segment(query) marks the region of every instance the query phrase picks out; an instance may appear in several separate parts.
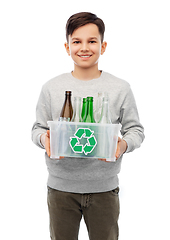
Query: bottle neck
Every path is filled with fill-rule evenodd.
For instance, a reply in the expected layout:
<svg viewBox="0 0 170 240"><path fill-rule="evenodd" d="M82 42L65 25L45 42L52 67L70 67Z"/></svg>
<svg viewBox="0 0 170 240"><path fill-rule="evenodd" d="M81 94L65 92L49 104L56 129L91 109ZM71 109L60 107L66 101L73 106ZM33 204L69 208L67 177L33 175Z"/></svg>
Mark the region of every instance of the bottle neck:
<svg viewBox="0 0 170 240"><path fill-rule="evenodd" d="M65 102L71 103L71 93L66 93L65 96Z"/></svg>
<svg viewBox="0 0 170 240"><path fill-rule="evenodd" d="M87 115L89 115L93 116L93 102L92 101L88 101L87 104Z"/></svg>
<svg viewBox="0 0 170 240"><path fill-rule="evenodd" d="M81 97L75 97L74 100L73 115L72 121L80 122L81 120Z"/></svg>
<svg viewBox="0 0 170 240"><path fill-rule="evenodd" d="M101 117L99 121L99 123L111 123L110 113L109 108L109 102L108 98L103 97L105 98L103 98L102 106Z"/></svg>
<svg viewBox="0 0 170 240"><path fill-rule="evenodd" d="M95 121L93 113L93 99L94 98L90 97L88 98L87 99L87 113L85 118L85 122L93 122L94 124Z"/></svg>
<svg viewBox="0 0 170 240"><path fill-rule="evenodd" d="M87 111L87 99L85 98L83 98L83 103L82 108L81 117L82 121L83 121L86 115Z"/></svg>
<svg viewBox="0 0 170 240"><path fill-rule="evenodd" d="M74 107L76 114L79 114L80 113L81 103L81 98L79 97L75 97L74 100Z"/></svg>
<svg viewBox="0 0 170 240"><path fill-rule="evenodd" d="M60 117L68 119L72 120L70 119L72 119L73 111L71 100L71 91L66 91L65 94L65 99L60 115Z"/></svg>

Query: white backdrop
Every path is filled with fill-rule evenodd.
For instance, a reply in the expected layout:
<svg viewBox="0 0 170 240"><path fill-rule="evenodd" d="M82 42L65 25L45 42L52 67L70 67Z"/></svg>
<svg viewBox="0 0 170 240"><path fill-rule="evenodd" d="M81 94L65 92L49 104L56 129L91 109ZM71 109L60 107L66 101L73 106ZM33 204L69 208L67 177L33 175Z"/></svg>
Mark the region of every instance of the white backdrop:
<svg viewBox="0 0 170 240"><path fill-rule="evenodd" d="M1 186L0 209L1 226L0 239L7 240L15 238L19 240L46 240L50 239L48 213L46 201L46 191L47 171L44 158L44 151L35 146L31 140L31 129L35 119L35 108L42 85L50 79L64 72L69 72L74 68L71 58L66 54L64 47L65 37L65 24L70 15L82 11L89 11L95 13L104 20L106 27L105 39L108 43L107 52L100 58L100 68L129 82L134 93L138 108L141 122L144 126L146 138L140 149L125 155L123 160L121 173L119 174L120 182L120 202L121 210L119 222L120 230L120 240L130 239L131 240L170 239L169 227L170 203L169 184L170 180L169 173L169 119L170 41L169 26L170 20L168 0L157 1L151 0L138 1L134 0L106 1L76 1L38 0L20 1L7 0L0 3L0 26L1 30L0 47L0 76L1 92L0 96L1 110L1 165L0 182ZM82 220L79 237L80 240L88 239L87 230Z"/></svg>

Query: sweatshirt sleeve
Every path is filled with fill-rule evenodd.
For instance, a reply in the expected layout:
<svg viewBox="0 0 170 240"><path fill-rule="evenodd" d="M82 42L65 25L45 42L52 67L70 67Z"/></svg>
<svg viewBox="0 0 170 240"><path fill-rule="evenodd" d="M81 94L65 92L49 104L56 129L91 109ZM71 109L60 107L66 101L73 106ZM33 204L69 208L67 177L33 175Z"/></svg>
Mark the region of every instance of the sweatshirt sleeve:
<svg viewBox="0 0 170 240"><path fill-rule="evenodd" d="M137 108L133 93L130 87L129 85L129 87L121 107L120 114L120 122L122 126L121 133L123 137L123 138L127 143L128 146L126 152L132 152L134 149L139 148L145 137L144 134L144 129L141 123L140 122Z"/></svg>
<svg viewBox="0 0 170 240"><path fill-rule="evenodd" d="M44 148L40 142L40 135L44 133L49 129L47 124L47 120L48 121L52 120L51 113L50 100L50 96L48 93L48 92L44 86L43 87L40 94L36 108L36 120L34 124L33 125L31 135L32 133L32 140L35 144L41 148Z"/></svg>

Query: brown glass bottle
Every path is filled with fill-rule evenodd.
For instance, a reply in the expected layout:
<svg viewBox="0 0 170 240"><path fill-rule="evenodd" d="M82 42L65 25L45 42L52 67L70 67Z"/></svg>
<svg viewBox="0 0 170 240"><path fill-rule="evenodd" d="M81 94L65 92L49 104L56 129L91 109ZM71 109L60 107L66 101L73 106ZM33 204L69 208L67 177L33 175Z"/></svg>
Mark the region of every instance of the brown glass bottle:
<svg viewBox="0 0 170 240"><path fill-rule="evenodd" d="M72 95L71 91L65 91L65 99L60 115L60 119L67 119L65 120L71 121L73 114L73 109L71 99L71 93Z"/></svg>

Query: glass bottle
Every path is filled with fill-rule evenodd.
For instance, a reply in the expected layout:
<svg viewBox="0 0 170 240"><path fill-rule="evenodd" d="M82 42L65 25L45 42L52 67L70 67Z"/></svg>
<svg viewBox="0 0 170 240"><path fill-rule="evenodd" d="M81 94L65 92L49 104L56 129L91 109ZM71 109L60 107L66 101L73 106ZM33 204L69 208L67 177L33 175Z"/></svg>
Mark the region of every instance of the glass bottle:
<svg viewBox="0 0 170 240"><path fill-rule="evenodd" d="M104 159L109 157L110 149L111 146L110 141L110 129L108 125L102 125L100 129L100 134L98 140L99 151L101 158L105 158ZM99 122L99 123L104 124L110 124L112 123L111 120L109 108L109 100L108 96L104 96L106 97L103 97L102 104L101 116Z"/></svg>
<svg viewBox="0 0 170 240"><path fill-rule="evenodd" d="M73 116L71 121L74 122L81 122L81 97L74 97L74 103L73 112Z"/></svg>
<svg viewBox="0 0 170 240"><path fill-rule="evenodd" d="M60 156L64 156L68 154L70 149L68 144L66 144L67 139L69 138L69 133L68 135L69 129L69 125L64 122L69 122L72 118L73 113L73 109L71 100L71 96L72 92L70 91L65 91L65 100L60 114L59 121L64 123L60 123L58 126L58 139L59 147L60 151L59 152Z"/></svg>
<svg viewBox="0 0 170 240"><path fill-rule="evenodd" d="M86 114L83 120L83 122L88 122L95 123L95 121L93 113L93 97L87 97L87 109Z"/></svg>
<svg viewBox="0 0 170 240"><path fill-rule="evenodd" d="M85 98L83 98L82 110L81 115L82 123L86 115L87 109L87 99Z"/></svg>
<svg viewBox="0 0 170 240"><path fill-rule="evenodd" d="M112 123L111 120L109 106L109 100L108 96L104 97L103 96L102 107L101 116L99 120L99 123L104 124L110 124Z"/></svg>
<svg viewBox="0 0 170 240"><path fill-rule="evenodd" d="M102 92L98 92L98 95L96 101L94 114L96 122L98 122L100 118L101 114L102 104L103 93Z"/></svg>
<svg viewBox="0 0 170 240"><path fill-rule="evenodd" d="M59 120L63 121L62 120L68 121L72 119L73 113L73 109L71 100L71 96L72 92L70 91L65 91L65 100L61 111Z"/></svg>

